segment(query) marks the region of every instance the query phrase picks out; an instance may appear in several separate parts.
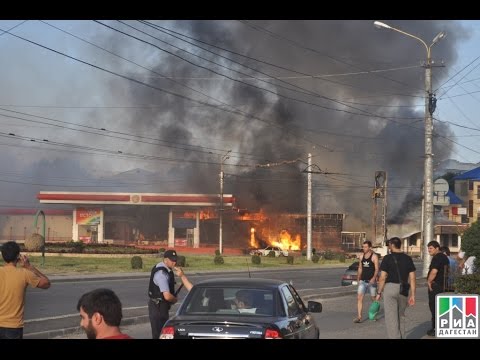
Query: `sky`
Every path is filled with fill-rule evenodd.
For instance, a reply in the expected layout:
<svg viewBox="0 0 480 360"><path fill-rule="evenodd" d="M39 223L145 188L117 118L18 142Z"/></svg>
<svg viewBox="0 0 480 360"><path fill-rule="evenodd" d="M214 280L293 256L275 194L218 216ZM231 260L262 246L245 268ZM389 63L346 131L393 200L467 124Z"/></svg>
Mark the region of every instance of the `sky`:
<svg viewBox="0 0 480 360"><path fill-rule="evenodd" d="M474 20L469 20L460 22L466 29L470 36L467 40L459 42L457 46L459 56L457 60L454 64L447 65L441 71L447 70L452 75L459 74L445 85L450 86L451 90L447 87L447 91L442 100L437 102L437 111L436 115L439 119L451 121L462 126L452 126L457 139L455 140L463 146L456 146L454 151L450 157L462 162L477 163L480 161L480 147L478 141L480 137L478 130L480 123L478 119L478 108L480 104L480 87L477 80L480 69L478 69L480 52L478 45L480 42L480 21ZM448 41L448 33L447 36L443 41ZM433 49L432 57L435 54Z"/></svg>
<svg viewBox="0 0 480 360"><path fill-rule="evenodd" d="M74 191L127 191L197 193L218 193L220 166L225 170L225 192L235 194L244 208L296 212L305 211L307 154L312 153L314 212L345 213L360 223L369 224L371 214L371 192L375 171L387 170L389 189L389 212L395 217L407 212L412 201L417 205L423 174L424 63L427 53L421 42L397 32L375 28L372 20L350 21L278 21L242 20L186 21L0 20L0 171L1 207L39 206L33 197L39 190ZM430 42L442 30L448 35L432 47L432 59L440 66L433 68L433 86L437 99L434 127L434 167L449 158L464 162L480 163L480 121L476 115L480 99L480 78L479 21L446 21L388 20L388 24Z"/></svg>

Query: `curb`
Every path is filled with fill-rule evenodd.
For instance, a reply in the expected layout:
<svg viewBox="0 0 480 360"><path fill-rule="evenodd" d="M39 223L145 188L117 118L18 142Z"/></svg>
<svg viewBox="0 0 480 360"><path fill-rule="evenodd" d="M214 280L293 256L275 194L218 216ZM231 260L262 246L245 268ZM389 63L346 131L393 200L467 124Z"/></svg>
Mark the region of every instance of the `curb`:
<svg viewBox="0 0 480 360"><path fill-rule="evenodd" d="M146 272L136 273L118 273L114 275L110 274L90 275L88 274L80 275L50 275L49 277L52 283L78 281L110 280L114 280L119 279L123 280L128 279L149 278L150 275L150 271ZM257 273L272 271L280 271L286 269L283 267L270 267L272 268L250 269L249 271L240 269L224 270L221 269L217 270L208 270L188 272L188 268L183 268L188 276L200 276L208 274L221 272L224 273L240 274ZM331 264L334 266L329 266L314 268L315 270L322 269L336 268L345 267L335 264ZM298 267L290 270L311 270L313 267Z"/></svg>
<svg viewBox="0 0 480 360"><path fill-rule="evenodd" d="M83 331L79 325L74 327L65 328L29 333L24 334L24 339L51 339L66 336L77 333L81 333ZM323 299L329 299L343 297L356 294L357 290L356 288L352 289L348 287L343 287L339 286L339 291L334 291L305 295L301 296L303 301L314 300L320 301ZM84 278L69 278L52 280L52 282L85 281L104 280L117 280L134 279L144 277L149 277L150 273L141 273L139 274L131 274L127 276L112 276ZM149 322L149 315L139 315L122 319L122 327L132 325L147 323ZM417 277L417 289L421 287L426 287L426 278ZM258 272L273 270L275 269L257 269ZM193 273L189 275L199 275L203 273ZM240 271L231 271L235 273Z"/></svg>
<svg viewBox="0 0 480 360"><path fill-rule="evenodd" d="M25 339L49 339L63 337L74 334L78 334L83 332L80 326L58 329L23 334ZM314 299L323 299L347 296L356 293L356 290L349 290L347 291L341 291L325 293L322 294L320 293L302 296L302 299L306 301ZM141 324L149 322L149 315L139 315L122 319L122 327L133 325Z"/></svg>
<svg viewBox="0 0 480 360"><path fill-rule="evenodd" d="M30 333L24 334L24 339L50 339L69 335L83 332L80 326L76 326L78 327L73 327L61 329L58 329L41 332ZM139 324L149 322L149 316L147 315L138 316L122 319L122 327L126 326Z"/></svg>

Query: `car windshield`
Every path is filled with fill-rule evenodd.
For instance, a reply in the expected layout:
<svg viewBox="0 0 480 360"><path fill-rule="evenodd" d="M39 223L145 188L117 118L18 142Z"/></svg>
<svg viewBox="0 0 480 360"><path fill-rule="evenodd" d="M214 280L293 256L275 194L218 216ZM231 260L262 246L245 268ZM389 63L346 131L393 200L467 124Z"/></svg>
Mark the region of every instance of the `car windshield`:
<svg viewBox="0 0 480 360"><path fill-rule="evenodd" d="M240 316L270 316L274 315L274 298L272 290L237 287L204 287L198 286L193 288L190 295L185 301L189 301L182 308L181 314L229 315Z"/></svg>

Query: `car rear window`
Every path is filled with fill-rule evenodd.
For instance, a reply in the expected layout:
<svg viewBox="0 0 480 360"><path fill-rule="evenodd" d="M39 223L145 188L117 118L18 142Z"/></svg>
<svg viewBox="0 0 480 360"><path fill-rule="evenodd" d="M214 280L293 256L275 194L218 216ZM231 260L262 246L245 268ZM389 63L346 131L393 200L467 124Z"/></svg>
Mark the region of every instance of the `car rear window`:
<svg viewBox="0 0 480 360"><path fill-rule="evenodd" d="M182 308L181 314L199 314L222 315L247 316L273 316L275 307L273 291L268 289L257 289L238 287L200 287L198 286L193 289L191 295L184 301L188 301Z"/></svg>

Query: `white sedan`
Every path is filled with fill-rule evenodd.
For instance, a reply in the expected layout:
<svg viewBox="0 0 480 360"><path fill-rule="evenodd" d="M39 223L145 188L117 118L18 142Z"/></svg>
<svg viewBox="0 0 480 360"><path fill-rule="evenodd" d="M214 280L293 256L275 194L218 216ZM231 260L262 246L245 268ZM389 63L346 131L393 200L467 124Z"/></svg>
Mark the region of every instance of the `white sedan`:
<svg viewBox="0 0 480 360"><path fill-rule="evenodd" d="M280 247L268 246L264 249L261 249L252 251L252 256L254 252L255 253L264 256L268 256L271 251L274 251L275 255L275 257L284 256L288 256L288 251L284 250L283 251Z"/></svg>

